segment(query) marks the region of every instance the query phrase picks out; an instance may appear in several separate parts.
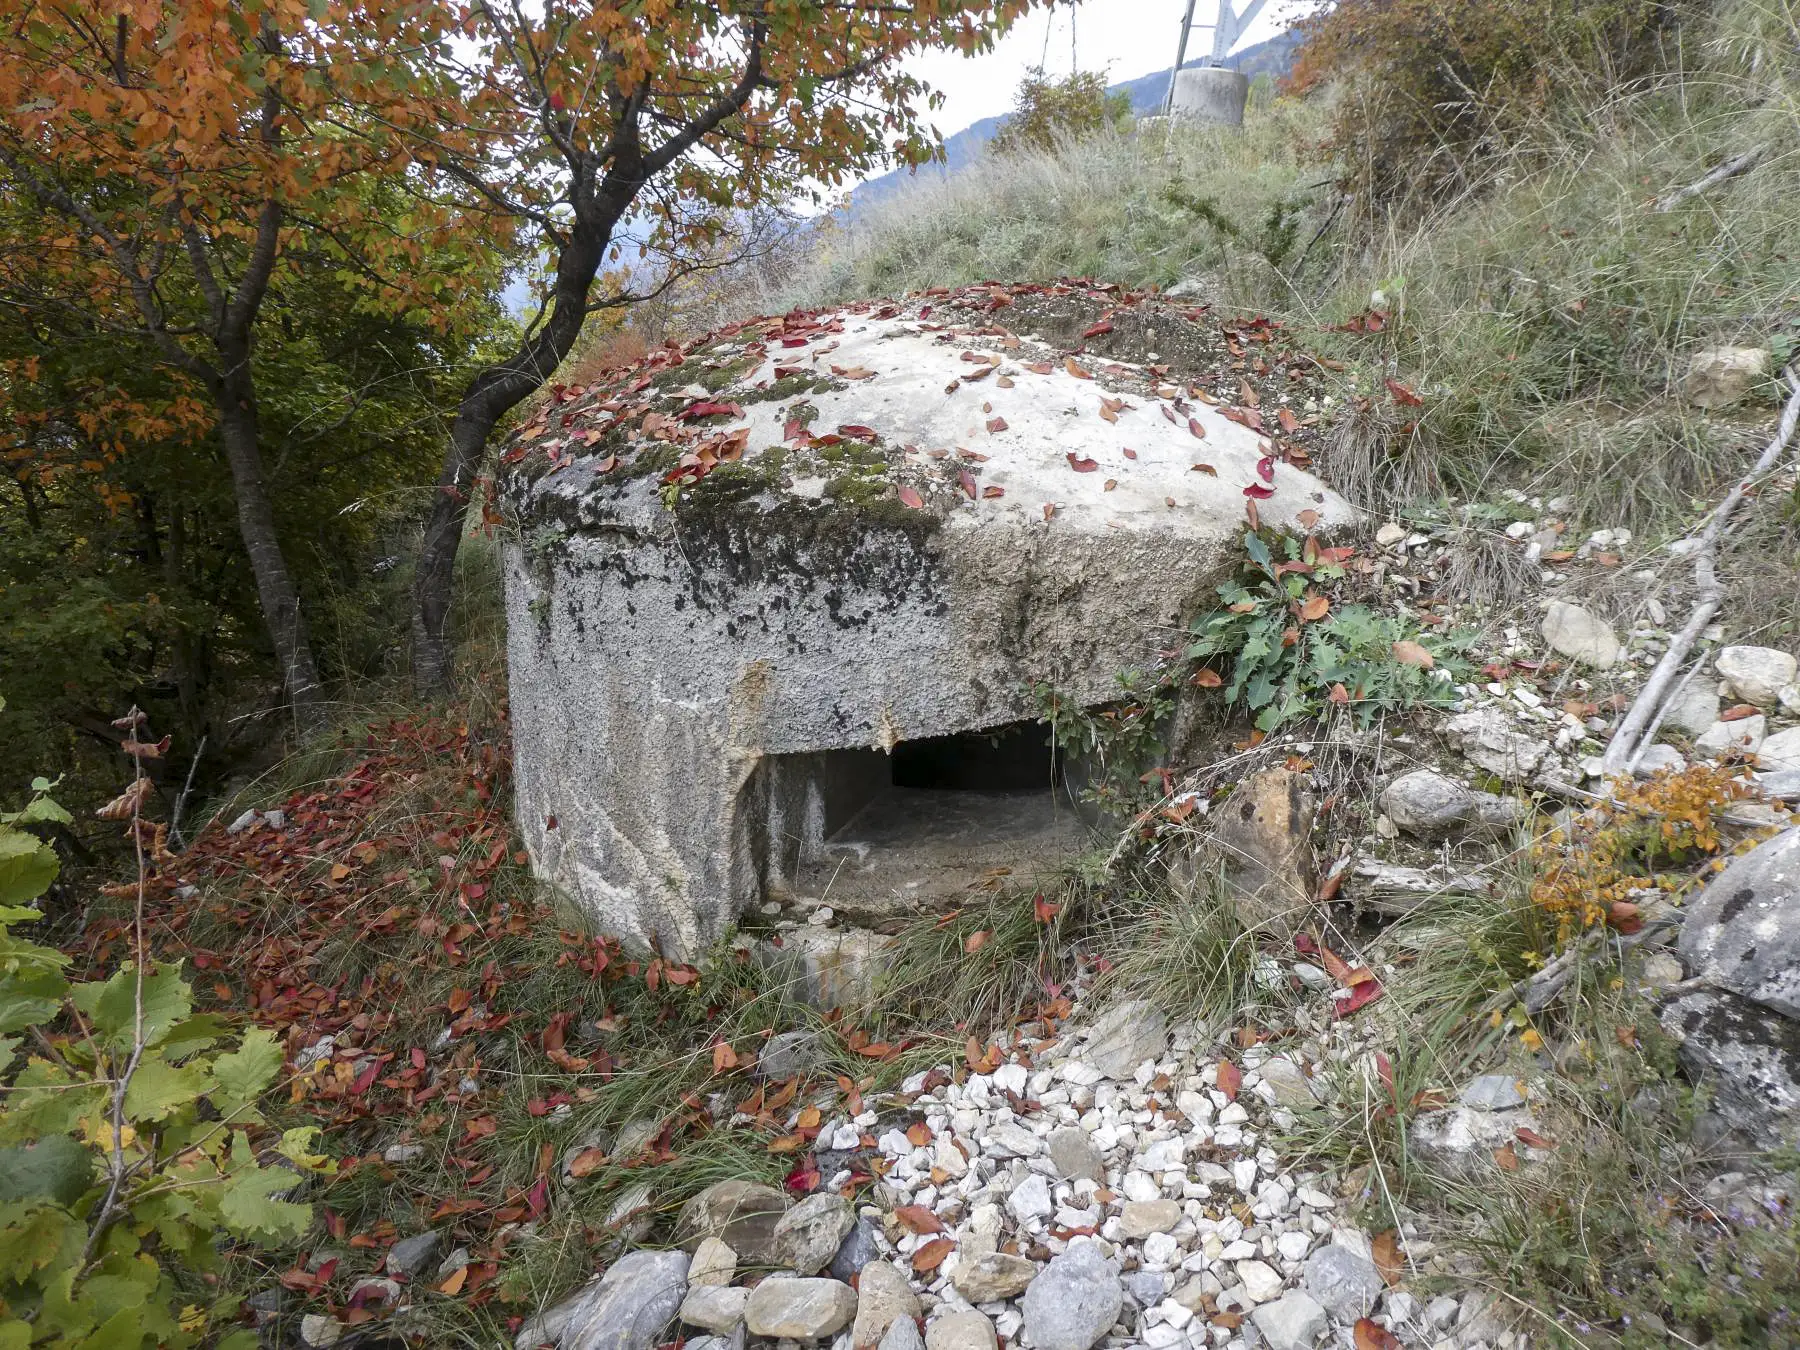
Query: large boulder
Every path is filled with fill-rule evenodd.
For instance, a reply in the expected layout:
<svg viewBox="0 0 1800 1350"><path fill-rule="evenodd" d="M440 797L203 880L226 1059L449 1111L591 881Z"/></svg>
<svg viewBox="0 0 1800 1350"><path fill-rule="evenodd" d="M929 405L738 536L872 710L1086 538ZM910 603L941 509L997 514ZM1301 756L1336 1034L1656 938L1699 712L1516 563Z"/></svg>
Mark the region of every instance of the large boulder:
<svg viewBox="0 0 1800 1350"><path fill-rule="evenodd" d="M1727 993L1701 989L1681 994L1664 1008L1660 1018L1664 1029L1681 1040L1679 1056L1688 1075L1712 1087L1712 1109L1727 1126L1762 1148L1800 1146L1800 1022L1773 1012L1755 1002Z"/></svg>
<svg viewBox="0 0 1800 1350"><path fill-rule="evenodd" d="M1788 1018L1800 1018L1800 827L1787 830L1730 863L1687 908L1677 949L1690 970L1717 988L1748 998Z"/></svg>
<svg viewBox="0 0 1800 1350"><path fill-rule="evenodd" d="M1077 327L1053 347L998 328L987 292L966 298L749 321L601 386L561 390L505 450L500 502L518 531L504 553L518 822L535 870L578 900L607 932L675 959L695 958L751 904L887 894L912 904L947 895L995 866L1042 867L1069 841L1069 811L1051 815L1048 771L1010 859L994 857L992 834L938 865L877 830L870 848L832 851L831 837L917 788L895 781L905 751L1038 718L1035 679L1090 707L1117 697L1116 672L1143 665L1236 563L1249 495L1264 523L1285 529L1347 524L1355 512L1306 470L1269 456L1275 399L1292 396L1273 345L1262 409L1213 406L1147 368L1063 355L1083 340ZM1146 300L1161 350L1180 351L1187 320ZM880 869L890 848L909 859L891 878ZM1206 383L1233 400L1241 376Z"/></svg>

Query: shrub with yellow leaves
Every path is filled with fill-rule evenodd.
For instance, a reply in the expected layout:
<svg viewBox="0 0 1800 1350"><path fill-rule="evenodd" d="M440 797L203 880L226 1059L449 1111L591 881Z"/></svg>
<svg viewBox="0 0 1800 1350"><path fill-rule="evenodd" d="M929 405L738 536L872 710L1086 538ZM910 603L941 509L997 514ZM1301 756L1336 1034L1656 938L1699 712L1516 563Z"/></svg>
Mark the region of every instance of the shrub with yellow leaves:
<svg viewBox="0 0 1800 1350"><path fill-rule="evenodd" d="M1565 826L1554 829L1534 848L1535 877L1531 892L1533 903L1556 919L1558 946L1589 929L1606 923L1628 934L1641 926L1641 899L1651 892L1676 897L1696 884L1695 861L1720 854L1727 846L1720 828L1723 810L1751 793L1742 768L1699 764L1678 771L1664 770L1644 781L1614 780L1609 798Z"/></svg>

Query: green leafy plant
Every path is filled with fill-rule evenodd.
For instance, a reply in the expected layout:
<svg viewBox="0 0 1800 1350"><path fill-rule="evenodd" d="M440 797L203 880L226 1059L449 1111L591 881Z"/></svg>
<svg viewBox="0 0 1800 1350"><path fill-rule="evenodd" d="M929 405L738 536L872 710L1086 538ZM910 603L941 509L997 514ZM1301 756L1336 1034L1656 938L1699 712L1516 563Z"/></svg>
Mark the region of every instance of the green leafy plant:
<svg viewBox="0 0 1800 1350"><path fill-rule="evenodd" d="M1078 767L1085 781L1084 796L1108 811L1128 813L1138 808L1148 771L1163 759L1162 733L1177 701L1175 676L1169 671L1147 672L1133 670L1118 673L1119 699L1090 709L1044 682L1033 683L1032 691L1044 720L1049 723L1059 753Z"/></svg>
<svg viewBox="0 0 1800 1350"><path fill-rule="evenodd" d="M1229 657L1229 677L1204 664L1193 680L1204 687L1221 687L1227 703L1252 711L1257 729L1267 732L1336 704L1350 709L1361 727L1371 724L1378 715L1417 706L1448 704L1455 681L1467 670L1460 656L1467 643L1457 636L1430 636L1398 616L1380 615L1361 603L1336 607L1319 585L1343 579L1346 550L1321 548L1312 537L1274 536L1284 558L1277 562L1268 541L1253 531L1242 537L1247 562L1238 577L1218 588L1225 607L1198 618L1188 656L1202 663Z"/></svg>
<svg viewBox="0 0 1800 1350"><path fill-rule="evenodd" d="M238 1300L219 1297L213 1286L223 1259L221 1237L275 1240L297 1238L310 1223L310 1207L285 1198L309 1173L329 1166L311 1153L312 1128L274 1134L255 1106L283 1069L283 1049L272 1033L259 1027L234 1040L219 1017L192 1014L191 991L178 965L148 961L138 924L136 956L103 980L70 981L68 956L13 931L43 917L32 905L58 876L56 854L22 826L71 820L47 795L53 785L39 778L27 807L0 817L0 1347L184 1347L214 1340L222 1347L253 1347L254 1333L234 1326ZM126 821L140 860L161 847L161 832L139 816L150 783L140 772L101 816ZM142 740L141 713L125 721L137 765L160 749ZM139 910L146 873L139 867Z"/></svg>

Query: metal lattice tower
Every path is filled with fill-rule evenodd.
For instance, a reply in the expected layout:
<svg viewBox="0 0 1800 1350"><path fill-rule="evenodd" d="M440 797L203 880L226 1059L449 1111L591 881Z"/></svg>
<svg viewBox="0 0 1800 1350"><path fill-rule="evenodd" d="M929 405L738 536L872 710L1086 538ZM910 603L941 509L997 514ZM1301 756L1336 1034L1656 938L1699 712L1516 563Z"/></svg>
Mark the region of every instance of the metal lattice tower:
<svg viewBox="0 0 1800 1350"><path fill-rule="evenodd" d="M1203 17L1196 23L1197 0L1187 0L1179 38L1175 63L1170 73L1169 86L1165 99L1165 112L1172 107L1176 75L1185 63L1190 37L1195 28L1210 29L1212 33L1212 49L1206 60L1206 65L1219 66L1224 64L1242 36L1259 15L1267 0L1250 0L1241 12L1234 7L1232 0L1208 0L1216 5L1216 17L1210 23Z"/></svg>

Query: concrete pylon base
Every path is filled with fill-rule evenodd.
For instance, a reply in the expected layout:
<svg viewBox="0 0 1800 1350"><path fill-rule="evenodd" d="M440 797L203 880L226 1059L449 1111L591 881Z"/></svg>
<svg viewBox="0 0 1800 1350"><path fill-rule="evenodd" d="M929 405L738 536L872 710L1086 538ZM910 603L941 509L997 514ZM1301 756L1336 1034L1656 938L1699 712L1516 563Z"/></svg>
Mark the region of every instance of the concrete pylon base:
<svg viewBox="0 0 1800 1350"><path fill-rule="evenodd" d="M1250 81L1243 73L1218 67L1182 69L1176 73L1171 111L1173 116L1237 126L1242 125Z"/></svg>

